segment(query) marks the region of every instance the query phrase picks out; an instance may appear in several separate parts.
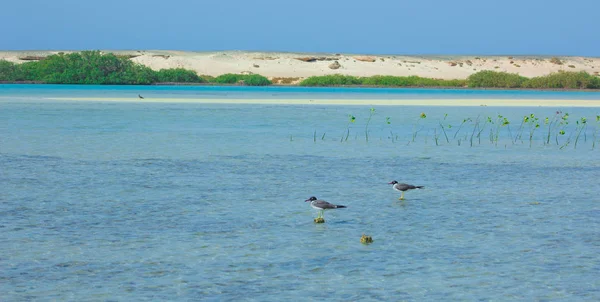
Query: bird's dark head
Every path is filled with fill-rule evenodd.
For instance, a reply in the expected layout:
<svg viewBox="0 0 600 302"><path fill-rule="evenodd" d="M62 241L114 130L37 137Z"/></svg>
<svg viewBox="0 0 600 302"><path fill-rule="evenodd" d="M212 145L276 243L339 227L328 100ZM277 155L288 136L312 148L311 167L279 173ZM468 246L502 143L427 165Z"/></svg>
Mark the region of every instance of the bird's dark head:
<svg viewBox="0 0 600 302"><path fill-rule="evenodd" d="M305 202L312 201L314 201L318 199L314 196L310 197L309 199L305 200Z"/></svg>
<svg viewBox="0 0 600 302"><path fill-rule="evenodd" d="M395 180L392 181L387 184L395 184L399 183Z"/></svg>

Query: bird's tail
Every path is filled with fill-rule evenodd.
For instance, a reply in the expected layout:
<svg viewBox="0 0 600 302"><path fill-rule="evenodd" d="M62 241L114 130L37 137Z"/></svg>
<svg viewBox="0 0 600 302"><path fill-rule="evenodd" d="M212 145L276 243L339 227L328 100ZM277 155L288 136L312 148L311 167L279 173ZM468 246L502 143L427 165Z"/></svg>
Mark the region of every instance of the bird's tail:
<svg viewBox="0 0 600 302"><path fill-rule="evenodd" d="M414 186L418 189L421 189L425 187L423 186Z"/></svg>
<svg viewBox="0 0 600 302"><path fill-rule="evenodd" d="M342 205L337 205L336 208L348 208L346 206Z"/></svg>

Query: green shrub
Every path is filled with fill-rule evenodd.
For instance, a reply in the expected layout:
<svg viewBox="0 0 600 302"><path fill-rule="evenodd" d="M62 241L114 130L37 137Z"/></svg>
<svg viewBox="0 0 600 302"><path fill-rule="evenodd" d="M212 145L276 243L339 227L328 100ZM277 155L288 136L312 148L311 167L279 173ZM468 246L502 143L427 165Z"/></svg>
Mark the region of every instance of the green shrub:
<svg viewBox="0 0 600 302"><path fill-rule="evenodd" d="M209 83L215 83L215 77L210 75L200 75L200 77L204 80Z"/></svg>
<svg viewBox="0 0 600 302"><path fill-rule="evenodd" d="M528 79L517 74L513 74L504 72L499 72L486 70L478 72L469 76L467 80L469 87L476 87L499 88L518 88Z"/></svg>
<svg viewBox="0 0 600 302"><path fill-rule="evenodd" d="M216 77L213 81L214 83L225 84L235 84L242 80L244 75L238 74L234 74L228 73L230 74L224 74Z"/></svg>
<svg viewBox="0 0 600 302"><path fill-rule="evenodd" d="M237 84L243 82L243 84L250 86L262 86L271 85L271 81L270 81L265 77L260 75L254 74L250 75L234 74L224 74L217 77L213 80L214 83L225 84Z"/></svg>
<svg viewBox="0 0 600 302"><path fill-rule="evenodd" d="M38 69L39 63L34 61L20 64L17 64L3 60L0 60L0 81L16 82L17 81L40 81Z"/></svg>
<svg viewBox="0 0 600 302"><path fill-rule="evenodd" d="M16 65L16 75L12 80L27 80L58 84L150 84L156 82L156 73L149 68L140 64L134 63L126 59L119 58L112 54L102 54L98 51L83 51L83 52L67 54L61 53L49 56L42 60L35 62L29 62Z"/></svg>
<svg viewBox="0 0 600 302"><path fill-rule="evenodd" d="M300 82L300 86L350 86L354 85L377 86L402 87L462 87L466 85L466 80L447 80L424 78L416 76L401 77L397 76L382 76L380 75L368 77L359 77L340 75L329 75L325 76L316 76L310 77Z"/></svg>
<svg viewBox="0 0 600 302"><path fill-rule="evenodd" d="M120 57L110 53L104 55L98 51L84 51L70 54L62 53L51 55L40 61L15 64L5 61L0 61L0 81L21 81L25 80L59 84L152 84L158 82L185 82L199 83L206 82L193 71L182 69L164 69L157 72L143 65L135 63L124 57Z"/></svg>
<svg viewBox="0 0 600 302"><path fill-rule="evenodd" d="M14 63L4 60L0 60L0 81L16 81L19 76L18 75L18 68Z"/></svg>
<svg viewBox="0 0 600 302"><path fill-rule="evenodd" d="M38 67L39 63L37 62L28 62L20 64L15 64L16 70L16 75L15 80L18 81L41 81L38 70Z"/></svg>
<svg viewBox="0 0 600 302"><path fill-rule="evenodd" d="M127 84L146 85L156 83L157 79L156 72L149 68L140 64L136 64L131 67L129 71L120 78L115 73L115 81L111 81L110 84Z"/></svg>
<svg viewBox="0 0 600 302"><path fill-rule="evenodd" d="M372 76L368 77L362 78L362 85L381 86L406 87L461 87L466 85L466 80L447 80L426 78L415 76L402 77L396 76Z"/></svg>
<svg viewBox="0 0 600 302"><path fill-rule="evenodd" d="M361 78L336 74L335 75L317 76L313 76L303 80L298 84L301 86L333 86L356 85L361 85L362 83Z"/></svg>
<svg viewBox="0 0 600 302"><path fill-rule="evenodd" d="M272 84L270 80L263 76L255 74L251 74L253 75L246 75L244 79L243 80L245 85L252 86L265 86L270 85Z"/></svg>
<svg viewBox="0 0 600 302"><path fill-rule="evenodd" d="M187 70L182 68L176 68L174 69L162 69L159 71L157 73L158 82L168 83L166 82L175 83L203 83L207 81L198 76L196 72L191 70Z"/></svg>
<svg viewBox="0 0 600 302"><path fill-rule="evenodd" d="M527 80L522 86L528 88L551 89L558 89L562 88L571 89L600 89L600 79L597 78L585 72L573 72L559 71L559 72L550 74L545 76L535 77Z"/></svg>

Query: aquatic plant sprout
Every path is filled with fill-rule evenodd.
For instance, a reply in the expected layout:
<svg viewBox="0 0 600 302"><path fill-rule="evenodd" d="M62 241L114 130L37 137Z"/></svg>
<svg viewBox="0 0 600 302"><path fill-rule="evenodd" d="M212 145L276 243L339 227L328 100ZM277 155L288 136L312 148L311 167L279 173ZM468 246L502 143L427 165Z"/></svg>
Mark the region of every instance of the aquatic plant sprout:
<svg viewBox="0 0 600 302"><path fill-rule="evenodd" d="M392 130L391 123L391 119L390 117L386 117L385 122L388 125L390 133L390 137L392 141L393 143L394 141L394 134Z"/></svg>
<svg viewBox="0 0 600 302"><path fill-rule="evenodd" d="M350 124L355 122L356 121L356 117L354 115L350 114L348 114L348 122L346 127L345 140L343 134L340 142L349 140L348 139L349 135Z"/></svg>
<svg viewBox="0 0 600 302"><path fill-rule="evenodd" d="M473 144L473 137L475 136L476 130L477 130L479 126L479 122L480 116L478 116L475 120L475 121L472 132L469 140L470 141L470 145L472 148Z"/></svg>
<svg viewBox="0 0 600 302"><path fill-rule="evenodd" d="M418 118L413 126L413 133L412 142L415 142L415 140L419 131L423 130L423 126L420 128L417 127L420 126L419 122L421 119L425 119L427 117L425 113L423 111L419 116L419 120Z"/></svg>
<svg viewBox="0 0 600 302"><path fill-rule="evenodd" d="M596 115L596 127L593 133L593 142L592 149L595 149L595 145L596 145L598 131L600 130L600 115Z"/></svg>
<svg viewBox="0 0 600 302"><path fill-rule="evenodd" d="M492 141L497 147L497 145L499 138L499 132L501 127L507 127L510 135L510 130L509 126L510 122L509 122L508 118L505 117L499 114L498 113L497 118L495 124L496 126L495 131L496 132L492 134ZM512 137L511 140L512 142Z"/></svg>
<svg viewBox="0 0 600 302"><path fill-rule="evenodd" d="M456 138L457 135L460 131L462 127L466 122L470 122L472 121L471 118L464 118L458 129L455 133L453 138Z"/></svg>
<svg viewBox="0 0 600 302"><path fill-rule="evenodd" d="M580 120L576 121L577 125L577 129L578 129L574 144L574 148L576 148L580 136L582 132L587 126L587 119L584 117L583 116Z"/></svg>
<svg viewBox="0 0 600 302"><path fill-rule="evenodd" d="M368 127L373 115L375 114L375 108L370 108L369 116L365 126L365 138L368 143L369 140L368 131Z"/></svg>
<svg viewBox="0 0 600 302"><path fill-rule="evenodd" d="M493 124L491 117L487 117L484 122L483 127L480 128L477 134L478 142L480 145L481 143L481 133L484 131L487 124Z"/></svg>
<svg viewBox="0 0 600 302"><path fill-rule="evenodd" d="M524 116L522 120L521 118L521 123L517 131L517 135L515 137L514 141L516 144L516 141L522 138L522 134L524 125L525 125L526 121L528 121L528 116Z"/></svg>
<svg viewBox="0 0 600 302"><path fill-rule="evenodd" d="M535 130L540 127L539 121L539 117L538 119L533 113L528 116L525 116L524 122L528 124L529 126L529 134L530 132L529 139L529 147L531 147L534 133Z"/></svg>
<svg viewBox="0 0 600 302"><path fill-rule="evenodd" d="M439 124L445 136L447 143L449 143L450 142L444 126L440 120L439 123ZM444 115L444 119L442 120L446 120L446 119L448 115L446 112ZM451 127L451 126L449 123L448 126L449 130Z"/></svg>
<svg viewBox="0 0 600 302"><path fill-rule="evenodd" d="M584 143L588 142L588 136L592 138L592 150L600 138L600 115L594 115L593 119L586 117L579 117L574 123L570 123L571 117L569 113L559 111L555 111L552 116L540 118L533 113L523 115L518 130L514 133L509 118L501 114L493 116L485 116L479 115L474 118L468 117L461 120L457 127L453 127L450 121L452 120L446 112L440 118L429 120L425 112L418 113L417 117L412 124L412 130L403 132L408 136L408 144L421 141L428 145L429 134L433 135L433 143L437 146L456 143L459 147L464 141L469 140L471 148L482 144L481 135L488 132L490 144L497 146L504 141L515 145L518 140L524 141L523 136L526 135L529 142L527 146L532 149L536 141L545 146L549 146L551 137L554 133L556 145L563 149L573 143L574 148L580 147ZM383 130L380 134L380 140L389 139L393 142L400 141L403 131L397 132L392 125L392 116L387 116L381 119L373 119L378 111L374 108L369 108L369 116L363 120L365 124L359 125L365 129L365 142L370 144L373 140L373 127ZM340 138L340 142L348 141L350 135L351 125L359 123L354 115L348 113L345 131ZM311 134L314 144L318 141L318 129L315 129ZM473 127L466 131L462 130L468 122ZM427 129L427 134L419 139L419 133ZM457 128L452 136L447 130ZM297 140L290 134L289 141ZM325 141L325 131L320 140ZM355 140L358 139L358 133L355 133ZM596 122L589 126L591 120ZM445 138L440 140L441 135ZM506 149L507 144L503 143Z"/></svg>
<svg viewBox="0 0 600 302"><path fill-rule="evenodd" d="M555 138L556 144L559 145L558 135L562 135L561 136L565 135L565 129L569 123L568 119L569 117L569 113L565 113L561 118L560 123L559 121L560 130L556 133Z"/></svg>
<svg viewBox="0 0 600 302"><path fill-rule="evenodd" d="M547 131L547 135L545 143L546 144L548 145L549 143L552 131L554 129L553 126L556 127L556 123L560 120L560 115L562 112L557 110L554 116L550 121L548 117L545 118L544 123L544 124L548 126Z"/></svg>

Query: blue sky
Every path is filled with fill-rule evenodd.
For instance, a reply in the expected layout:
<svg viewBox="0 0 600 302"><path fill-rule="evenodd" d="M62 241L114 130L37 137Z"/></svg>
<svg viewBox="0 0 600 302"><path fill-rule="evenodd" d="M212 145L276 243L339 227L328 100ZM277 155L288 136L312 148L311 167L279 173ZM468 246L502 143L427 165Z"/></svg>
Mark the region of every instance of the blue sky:
<svg viewBox="0 0 600 302"><path fill-rule="evenodd" d="M569 1L547 0L382 0L362 1L314 0L296 1L274 0L223 0L217 1L193 0L119 0L92 1L82 0L56 0L4 1L0 15L0 50L81 50L158 49L199 51L234 50L363 53L378 54L527 55L567 55L600 56L599 21L600 0L573 0Z"/></svg>

